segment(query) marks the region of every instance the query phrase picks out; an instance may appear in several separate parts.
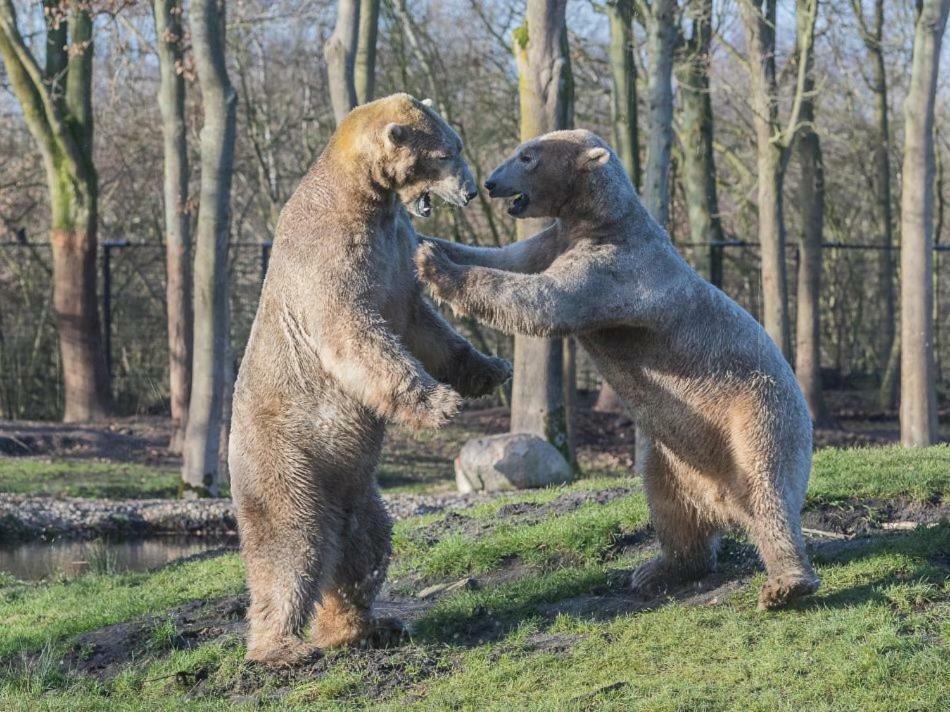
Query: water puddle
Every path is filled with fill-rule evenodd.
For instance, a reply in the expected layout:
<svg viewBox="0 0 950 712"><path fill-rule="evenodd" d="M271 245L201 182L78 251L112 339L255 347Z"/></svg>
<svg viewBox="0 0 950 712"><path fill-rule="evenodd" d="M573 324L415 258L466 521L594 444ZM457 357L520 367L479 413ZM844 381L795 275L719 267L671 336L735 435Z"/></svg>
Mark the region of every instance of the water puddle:
<svg viewBox="0 0 950 712"><path fill-rule="evenodd" d="M21 580L41 580L59 576L74 577L87 572L106 573L150 570L180 558L227 546L237 546L237 538L219 538L175 536L153 538L112 541L78 541L32 542L0 545L0 572L6 572Z"/></svg>

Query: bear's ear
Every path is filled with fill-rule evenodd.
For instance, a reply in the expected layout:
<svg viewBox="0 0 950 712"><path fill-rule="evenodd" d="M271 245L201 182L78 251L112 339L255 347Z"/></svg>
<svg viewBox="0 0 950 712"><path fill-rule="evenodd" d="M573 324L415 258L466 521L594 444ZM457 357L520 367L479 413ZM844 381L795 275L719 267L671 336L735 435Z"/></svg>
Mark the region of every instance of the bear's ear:
<svg viewBox="0 0 950 712"><path fill-rule="evenodd" d="M421 101L421 105L431 108L435 105L434 104L433 100L429 98L426 98Z"/></svg>
<svg viewBox="0 0 950 712"><path fill-rule="evenodd" d="M595 147L585 151L582 155L580 162L580 169L588 171L592 171L606 164L610 157L610 153L606 148L600 147Z"/></svg>
<svg viewBox="0 0 950 712"><path fill-rule="evenodd" d="M404 125L396 123L388 123L384 129L383 134L386 141L391 147L397 147L406 143L409 133L408 128Z"/></svg>

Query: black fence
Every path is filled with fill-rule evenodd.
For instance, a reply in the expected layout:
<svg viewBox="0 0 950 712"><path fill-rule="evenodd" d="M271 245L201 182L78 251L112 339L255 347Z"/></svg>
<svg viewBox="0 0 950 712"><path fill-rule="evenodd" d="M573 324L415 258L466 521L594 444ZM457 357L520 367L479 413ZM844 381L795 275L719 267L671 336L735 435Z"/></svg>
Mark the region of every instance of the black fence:
<svg viewBox="0 0 950 712"><path fill-rule="evenodd" d="M167 412L168 382L164 245L123 240L103 241L99 251L101 314L115 399L121 414ZM0 243L0 417L40 419L60 417L62 410L61 375L51 294L52 261L48 243ZM822 362L827 378L845 386L871 388L880 380L887 361L881 341L887 330L884 287L878 275L883 246L825 243L823 253L822 322ZM677 245L689 262L708 274L709 265L722 265L712 271L711 280L759 319L761 311L759 245L738 241ZM231 339L235 360L239 361L250 330L269 256L270 243L234 242L229 253L231 322ZM941 383L950 359L950 336L942 326L950 312L950 245L938 245L935 252L935 324L938 373ZM473 324L458 325L479 345L510 357L511 338L486 330L472 332ZM787 255L789 301L794 322L798 249L789 244ZM581 353L578 365L579 386L590 389L598 386L599 375ZM893 248L893 259L898 262L898 248Z"/></svg>

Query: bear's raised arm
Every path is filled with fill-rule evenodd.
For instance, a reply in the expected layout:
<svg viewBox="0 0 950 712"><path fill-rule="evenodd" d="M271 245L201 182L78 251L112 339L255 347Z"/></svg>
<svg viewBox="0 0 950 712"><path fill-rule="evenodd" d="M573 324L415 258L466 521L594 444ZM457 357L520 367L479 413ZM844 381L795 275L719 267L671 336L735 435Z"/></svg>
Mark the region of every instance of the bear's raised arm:
<svg viewBox="0 0 950 712"><path fill-rule="evenodd" d="M422 244L417 252L416 261L420 277L429 287L436 298L450 303L456 312L471 316L500 331L535 336L563 336L579 332L638 322L638 305L626 303L618 288L595 268L586 269L579 273L571 269L550 269L540 274L518 274L490 268L458 265L450 261L435 244Z"/></svg>
<svg viewBox="0 0 950 712"><path fill-rule="evenodd" d="M530 238L502 247L482 247L463 244L425 235L419 235L420 243L430 242L442 248L451 260L457 264L486 267L512 272L532 274L544 271L566 248L567 242L557 224L553 224Z"/></svg>
<svg viewBox="0 0 950 712"><path fill-rule="evenodd" d="M330 301L312 326L313 343L322 365L338 382L347 393L382 416L413 427L439 427L456 413L461 403L460 395L431 376L389 327L368 296L351 287Z"/></svg>
<svg viewBox="0 0 950 712"><path fill-rule="evenodd" d="M441 381L451 386L465 397L479 397L492 391L511 377L511 365L503 359L482 354L460 335L419 293L411 324L406 337L410 349L422 362L429 373Z"/></svg>

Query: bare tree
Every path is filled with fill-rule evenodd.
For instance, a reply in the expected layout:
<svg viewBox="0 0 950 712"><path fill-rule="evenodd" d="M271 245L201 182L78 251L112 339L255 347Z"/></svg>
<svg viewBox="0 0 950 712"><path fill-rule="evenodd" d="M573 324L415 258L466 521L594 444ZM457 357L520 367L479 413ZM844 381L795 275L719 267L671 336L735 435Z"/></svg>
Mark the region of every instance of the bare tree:
<svg viewBox="0 0 950 712"><path fill-rule="evenodd" d="M934 115L941 44L950 8L950 0L918 0L910 87L904 104L905 130L901 201L901 388L900 407L901 441L906 446L928 446L937 439L937 414L933 333L933 281L935 152L934 141Z"/></svg>
<svg viewBox="0 0 950 712"><path fill-rule="evenodd" d="M637 72L633 42L633 0L608 0L606 7L610 27L611 113L612 138L615 149L635 186L640 184L639 137L637 115ZM604 381L593 409L600 412L618 413L622 411L623 403L610 384Z"/></svg>
<svg viewBox="0 0 950 712"><path fill-rule="evenodd" d="M337 8L337 18L335 27L324 48L324 55L327 63L330 97L337 125L358 102L356 87L354 80L354 72L359 35L360 17L360 0L339 0Z"/></svg>
<svg viewBox="0 0 950 712"><path fill-rule="evenodd" d="M185 115L185 82L183 60L184 31L182 21L182 0L154 0L153 5L160 79L158 101L162 117L164 168L163 194L164 198L166 261L166 292L171 414L174 428L170 449L181 453L185 434L191 383L192 335L192 311L190 281L190 219L187 205L189 180Z"/></svg>
<svg viewBox="0 0 950 712"><path fill-rule="evenodd" d="M692 0L686 8L690 32L683 44L683 57L676 67L680 100L680 142L683 148L683 184L691 241L695 243L716 243L725 240L719 211L716 168L714 150L714 120L710 92L710 45L712 34L712 0ZM722 283L722 248L712 245L707 248L703 262L699 266L706 277L715 283Z"/></svg>
<svg viewBox="0 0 950 712"><path fill-rule="evenodd" d="M874 164L874 199L872 203L882 246L878 270L880 286L884 299L884 311L879 332L878 351L879 364L885 368L879 395L879 403L883 409L893 407L897 397L897 381L895 377L897 358L891 358L891 352L899 347L899 340L895 338L897 321L895 283L895 262L892 247L894 243L890 156L890 130L888 112L888 87L883 46L884 0L874 0L872 18L866 17L862 0L851 0L861 36L869 55L870 76L867 80L874 97L874 113L877 136L873 144Z"/></svg>
<svg viewBox="0 0 950 712"><path fill-rule="evenodd" d="M647 73L648 83L648 134L643 191L644 203L656 221L665 229L669 229L671 152L673 133L673 101L672 78L674 55L678 37L676 0L654 0L650 3L640 0L640 15L644 20L647 32L647 47L650 66ZM642 473L650 448L650 443L641 429L637 426L635 436L635 470Z"/></svg>
<svg viewBox="0 0 950 712"><path fill-rule="evenodd" d="M783 130L779 122L776 64L776 16L777 0L739 0L747 38L748 64L750 75L750 102L756 134L758 189L758 233L761 252L763 319L766 330L788 359L791 354L790 331L787 297L787 277L785 259L785 229L783 213L783 183L791 146L800 127L800 113L805 87L806 68L812 52L818 0L796 3L796 16L804 14L802 21L796 20L796 55L799 59L795 90L788 122Z"/></svg>
<svg viewBox="0 0 950 712"><path fill-rule="evenodd" d="M669 226L670 182L670 160L673 134L673 111L672 68L677 39L677 0L655 0L651 3L641 2L641 13L646 23L648 56L651 64L647 73L648 83L648 134L643 191L645 203L655 220L667 230Z"/></svg>
<svg viewBox="0 0 950 712"><path fill-rule="evenodd" d="M225 24L226 10L224 0L193 0L190 7L190 22L195 63L201 88L204 119L201 135L201 178L200 203L197 223L194 274L194 347L192 391L184 450L183 483L185 496L218 496L220 435L229 337L227 268L229 237L230 197L235 139L236 95L229 81L225 60Z"/></svg>
<svg viewBox="0 0 950 712"><path fill-rule="evenodd" d="M820 303L825 187L823 160L820 139L814 124L814 84L811 53L799 57L798 62L806 62L806 78L801 108L802 128L796 144L801 171L800 208L802 225L799 246L798 286L797 293L795 370L813 421L817 424L826 424L828 417L821 386ZM810 0L798 0L797 22L801 24L809 21L807 4ZM808 31L800 27L799 34Z"/></svg>
<svg viewBox="0 0 950 712"><path fill-rule="evenodd" d="M573 124L573 82L568 51L565 16L566 0L528 0L524 24L514 32L514 52L519 73L520 130L522 141L553 130L567 128ZM516 336L515 341L514 374L512 390L511 431L533 433L545 438L561 451L569 462L573 461L572 445L569 438L566 387L572 387L572 383L565 384L563 342L559 339ZM529 237L545 227L549 221L536 219L518 221L519 240Z"/></svg>
<svg viewBox="0 0 950 712"><path fill-rule="evenodd" d="M53 256L53 292L64 383L65 405L63 419L68 422L100 419L111 413L112 399L99 318L96 282L96 265L99 187L93 156L92 76L93 72L93 22L88 3L67 3L62 0L45 0L46 51L45 66L41 68L21 34L12 0L0 0L0 52L11 88L22 106L24 119L38 147L44 163L51 210L50 240Z"/></svg>
<svg viewBox="0 0 950 712"><path fill-rule="evenodd" d="M373 100L375 88L375 71L380 0L361 0L360 5L358 40L355 58L354 75L354 82L357 104L363 104Z"/></svg>

